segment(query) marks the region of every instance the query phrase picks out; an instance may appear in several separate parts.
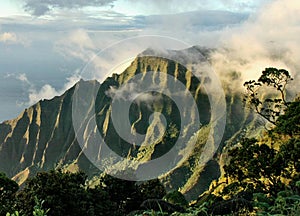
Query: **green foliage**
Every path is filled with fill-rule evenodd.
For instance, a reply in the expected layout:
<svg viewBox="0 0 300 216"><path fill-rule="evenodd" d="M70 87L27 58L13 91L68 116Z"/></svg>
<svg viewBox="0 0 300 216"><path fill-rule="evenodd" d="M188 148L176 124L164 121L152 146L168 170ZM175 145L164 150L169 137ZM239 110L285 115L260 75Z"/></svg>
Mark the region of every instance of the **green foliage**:
<svg viewBox="0 0 300 216"><path fill-rule="evenodd" d="M285 173L284 177L289 178L293 177L297 174L300 173L300 139L298 138L292 138L290 139L282 145L281 144L280 149L279 153L281 158L282 167L283 165L285 169Z"/></svg>
<svg viewBox="0 0 300 216"><path fill-rule="evenodd" d="M143 182L142 181L139 185L138 183L138 188L144 200L147 199L160 199L166 195L166 191L165 188L161 182L157 179L147 181Z"/></svg>
<svg viewBox="0 0 300 216"><path fill-rule="evenodd" d="M207 216L209 215L208 212L209 203L207 202L202 203L200 206L199 206L196 208L191 208L187 209L187 214L181 214L184 215L196 215Z"/></svg>
<svg viewBox="0 0 300 216"><path fill-rule="evenodd" d="M0 197L4 204L0 208L4 213L0 215L15 216L59 216L78 215L101 216L111 215L114 216L124 215L134 210L139 209L141 203L145 200L150 199L161 199L166 193L165 189L159 180L154 180L137 183L129 181L121 180L105 174L100 179L100 184L91 189L86 184L86 176L83 172L73 173L58 171L43 172L39 173L27 181L22 189L16 193L18 186L15 182L9 179L3 174L1 176L1 191L3 195ZM10 208L2 208L6 206L10 206ZM11 196L5 196L9 194Z"/></svg>
<svg viewBox="0 0 300 216"><path fill-rule="evenodd" d="M286 86L292 79L286 70L271 68L267 68L262 75L257 81L249 81L244 84L247 90L245 100L256 112L267 120L275 125L274 129L269 130L263 139L259 140L252 138L245 138L234 148L229 151L230 161L228 165L224 166L225 176L227 180L227 184L223 189L220 194L224 196L231 197L238 196L241 191L246 191L254 194L252 199L256 215L300 215L300 141L299 137L300 131L300 104L299 100L292 102L286 102L285 93ZM271 87L279 94L279 98L273 97L261 101L262 96L260 91L264 85ZM267 139L268 143L264 143Z"/></svg>
<svg viewBox="0 0 300 216"><path fill-rule="evenodd" d="M168 215L168 213L164 213L160 205L158 203L158 205L160 209L160 210L161 211L157 212L153 210L149 211L144 211L143 216L146 215L147 215L151 216L149 215L154 216L161 216Z"/></svg>
<svg viewBox="0 0 300 216"><path fill-rule="evenodd" d="M300 196L298 195L293 194L291 191L282 191L278 193L277 197L273 206L271 206L269 210L271 214L291 215L299 215L300 213Z"/></svg>
<svg viewBox="0 0 300 216"><path fill-rule="evenodd" d="M119 215L118 212L117 204L110 200L110 197L108 193L103 190L100 186L96 186L95 188L87 188L87 199L88 207L87 205L86 215L97 216L115 215Z"/></svg>
<svg viewBox="0 0 300 216"><path fill-rule="evenodd" d="M289 72L283 69L270 68L266 68L262 73L262 74L258 81L252 80L245 82L244 85L246 89L246 93L244 99L244 101L262 117L269 122L275 125L277 118L282 114L284 109L288 106L289 102L286 101L286 87L289 82L293 80L290 75ZM268 97L263 99L264 95L266 91L265 87L271 87L277 94L273 95L269 95Z"/></svg>
<svg viewBox="0 0 300 216"><path fill-rule="evenodd" d="M12 212L13 211L14 201L14 196L17 191L19 187L17 183L7 177L4 173L0 173L0 215L4 215L8 212Z"/></svg>
<svg viewBox="0 0 300 216"><path fill-rule="evenodd" d="M266 68L262 73L261 77L257 81L268 86L270 86L274 88L279 91L280 91L282 98L283 102L286 103L287 103L285 99L285 92L286 86L289 82L293 80L290 75L288 71L284 69L268 68Z"/></svg>
<svg viewBox="0 0 300 216"><path fill-rule="evenodd" d="M151 180L143 182L134 182L116 178L106 174L105 174L100 177L100 185L97 187L100 188L109 195L111 202L115 203L119 213L123 215L128 213L134 210L138 209L142 202L148 199L160 199L166 194L166 190L162 184L158 179Z"/></svg>
<svg viewBox="0 0 300 216"><path fill-rule="evenodd" d="M165 213L161 211L157 212L157 211L152 210L150 211L144 211L140 214L136 214L133 216L165 216L169 215L169 213Z"/></svg>
<svg viewBox="0 0 300 216"><path fill-rule="evenodd" d="M258 212L264 212L268 211L268 210L270 207L272 203L272 200L269 199L266 194L262 193L254 193L253 201L254 203L254 208L255 206L258 210Z"/></svg>
<svg viewBox="0 0 300 216"><path fill-rule="evenodd" d="M83 186L86 179L86 175L82 173L64 173L60 171L52 171L46 172L39 173L34 177L28 180L25 186L21 192L17 195L18 201L18 206L22 214L29 215L33 212L31 212L35 205L35 201L36 197L40 200L45 200L44 205L46 209L51 209L50 216L53 215L71 215L82 214L87 210L83 207L86 206L85 200L85 190Z"/></svg>
<svg viewBox="0 0 300 216"><path fill-rule="evenodd" d="M35 199L36 205L34 207L33 216L47 216L47 214L50 210L51 209L44 210L43 207L43 203L46 201L42 200L44 201L39 201L37 197L35 197Z"/></svg>
<svg viewBox="0 0 300 216"><path fill-rule="evenodd" d="M17 207L22 215L31 216L33 209L37 216L40 216L47 213L48 216L86 215L88 211L90 216L99 215L106 215L107 212L115 211L114 203L109 200L109 196L104 192L102 190L85 188L86 175L82 172L76 173L64 173L61 171L51 171L49 172L45 172L39 173L34 177L27 181L24 188L17 194ZM43 200L41 203L36 203L36 199ZM42 209L50 209L50 211Z"/></svg>
<svg viewBox="0 0 300 216"><path fill-rule="evenodd" d="M225 177L230 178L231 180L230 191L239 191L249 187L257 192L263 192L274 196L284 188L284 179L292 179L295 173L300 172L300 146L299 139L295 135L299 134L300 110L300 105L299 101L287 102L285 96L286 86L292 79L288 71L282 69L270 68L266 68L262 73L261 77L256 81L249 81L244 84L246 88L247 92L245 96L245 101L260 115L276 126L275 128L269 131L269 139L273 140L271 146L260 142L258 140L245 138L241 141L239 146L229 151L230 163L224 167ZM262 96L260 91L263 85L272 87L275 91L279 92L279 98L274 97L265 99L265 101L261 101ZM293 138L283 141L281 137L275 134L294 136ZM273 145L280 145L279 150L276 150ZM231 193L225 188L225 194ZM283 115L283 106L285 109Z"/></svg>
<svg viewBox="0 0 300 216"><path fill-rule="evenodd" d="M20 216L19 212L17 211L15 211L15 212L11 214L12 213L6 213L6 216Z"/></svg>
<svg viewBox="0 0 300 216"><path fill-rule="evenodd" d="M286 134L292 136L299 136L300 134L300 100L296 100L290 104L288 109L286 110L284 115L281 115L276 123L276 127L273 131L280 134Z"/></svg>
<svg viewBox="0 0 300 216"><path fill-rule="evenodd" d="M268 197L264 194L255 194L254 203L255 208L256 206L256 211L257 215L287 215L296 216L300 215L300 198L299 194L295 193L295 191L289 190L285 190L277 193L278 194L274 197Z"/></svg>
<svg viewBox="0 0 300 216"><path fill-rule="evenodd" d="M34 209L32 213L33 216L47 216L47 213L51 210L49 209L45 210L43 209L43 205L44 201L41 201L41 202L35 197L36 206L35 204ZM7 214L6 212L6 216L20 216L19 210L12 213L12 214L8 212Z"/></svg>
<svg viewBox="0 0 300 216"><path fill-rule="evenodd" d="M232 194L242 190L250 189L254 192L262 192L274 196L285 188L286 182L294 179L300 172L300 139L294 134L297 132L293 132L294 136L283 141L281 137L273 133L279 129L277 127L268 134L274 145L276 144L280 146L278 150L275 149L271 146L261 143L255 139L248 139L246 138L242 140L239 146L229 151L230 163L224 167L225 172L225 176L231 180L231 184L224 188L223 193L232 196ZM289 121L296 122L295 115L299 123L300 121L298 113L297 113L291 112L291 109L296 109L300 107L299 102L292 102L286 111L290 118L281 117L278 121L284 122L285 125L289 124ZM281 131L280 135L285 135L285 131Z"/></svg>
<svg viewBox="0 0 300 216"><path fill-rule="evenodd" d="M182 193L176 190L173 191L171 191L166 194L166 195L162 198L166 201L170 203L175 205L179 205L183 207L187 207L188 206L188 202L187 201Z"/></svg>
<svg viewBox="0 0 300 216"><path fill-rule="evenodd" d="M100 178L101 186L102 190L106 192L110 196L110 200L115 203L116 203L117 207L117 208L120 212L120 214L123 214L128 213L134 210L141 204L143 200L141 196L140 192L136 183L132 181L128 181L116 178L111 176L107 174L105 174Z"/></svg>
<svg viewBox="0 0 300 216"><path fill-rule="evenodd" d="M241 147L234 148L229 152L229 156L231 157L229 165L225 165L224 168L227 178L231 178L235 184L232 184L231 191L234 189L238 192L239 186L252 188L258 191L261 191L267 193L275 194L283 188L283 184L281 180L284 171L284 167L283 158L279 156L277 151L265 144L259 145L256 139L244 139L241 143Z"/></svg>

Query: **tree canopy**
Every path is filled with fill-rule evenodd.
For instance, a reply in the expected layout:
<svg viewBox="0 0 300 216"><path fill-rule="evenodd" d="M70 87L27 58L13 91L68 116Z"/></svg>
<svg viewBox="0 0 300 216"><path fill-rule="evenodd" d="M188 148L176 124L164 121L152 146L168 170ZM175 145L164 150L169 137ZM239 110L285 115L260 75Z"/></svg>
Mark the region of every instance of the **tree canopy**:
<svg viewBox="0 0 300 216"><path fill-rule="evenodd" d="M244 100L249 107L256 111L257 115L258 114L266 120L274 125L277 119L283 112L289 104L286 98L286 87L293 79L287 70L274 68L270 67L265 69L260 77L257 81L253 80L248 81L244 83L246 90ZM271 87L268 90L267 87Z"/></svg>
<svg viewBox="0 0 300 216"><path fill-rule="evenodd" d="M230 197L235 200L241 192L247 192L251 194L252 205L256 206L256 212L275 213L286 215L298 215L300 202L300 117L300 103L299 99L292 101L286 101L286 89L287 85L292 79L287 70L272 68L267 68L262 74L258 81L251 80L245 83L246 91L245 100L249 106L261 116L274 125L274 127L268 130L263 138L249 138L245 137L239 142L240 143L228 151L229 162L224 167L226 182L227 182L221 191L216 193L223 197ZM270 94L263 99L260 91L263 85L273 88L276 93Z"/></svg>
<svg viewBox="0 0 300 216"><path fill-rule="evenodd" d="M18 184L12 180L7 177L4 173L0 173L0 215L4 215L8 212L10 212L13 210L13 206L14 204L13 199L15 194L19 188Z"/></svg>

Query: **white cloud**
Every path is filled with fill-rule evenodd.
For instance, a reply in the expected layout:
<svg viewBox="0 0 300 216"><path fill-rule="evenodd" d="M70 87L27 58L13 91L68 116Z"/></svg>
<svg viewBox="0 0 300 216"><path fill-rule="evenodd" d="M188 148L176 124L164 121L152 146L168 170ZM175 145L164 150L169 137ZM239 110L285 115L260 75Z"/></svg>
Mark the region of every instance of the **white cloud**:
<svg viewBox="0 0 300 216"><path fill-rule="evenodd" d="M246 21L247 13L236 13L221 11L201 11L176 15L162 16L149 16L127 17L122 15L108 18L109 22L94 16L90 17L85 14L77 14L76 23L66 19L68 14L60 19L49 21L41 19L35 20L31 26L21 22L20 28L25 32L35 29L31 35L35 37L41 32L42 37L47 39L47 43L55 41L55 50L65 57L72 59L78 59L87 64L100 50L115 42L131 36L146 35L157 35L170 36L194 45L207 46L223 46L213 56L213 66L225 80L229 72L236 71L241 73L242 77L238 85L241 86L241 80L257 78L263 69L270 66L283 67L291 70L294 76L298 76L296 70L300 63L299 38L300 32L299 25L300 21L299 12L299 3L292 0L282 1L276 0L263 7ZM130 59L144 44L133 44L131 46L115 49L115 56L105 59L96 57L92 62L95 71L102 67L102 74L91 74L90 79L102 79L109 73L111 62L122 63L126 59ZM257 6L257 1L218 0L226 7L238 8L245 4L249 8ZM167 10L173 9L167 8L168 4L179 2L175 0L147 2L143 0L139 3L133 0L127 0L133 3L143 4L149 7L160 7ZM84 6L85 2L64 3L64 1L56 5L56 1L47 0L45 4L52 8L74 8ZM203 8L213 8L211 0L199 1L194 5L187 2L178 4L187 10L191 7L195 9L203 4ZM137 29L141 30L129 34L129 29ZM26 1L31 4L38 5L38 1ZM116 30L116 32L104 32L110 30ZM51 88L45 88L50 92ZM39 91L33 92L38 95Z"/></svg>
<svg viewBox="0 0 300 216"><path fill-rule="evenodd" d="M0 35L0 42L9 43L16 43L17 41L17 37L15 33L5 32L1 34Z"/></svg>
<svg viewBox="0 0 300 216"><path fill-rule="evenodd" d="M24 85L24 89L26 89L28 96L28 101L22 103L18 102L19 106L30 106L36 103L41 100L46 99L51 99L56 96L58 96L62 94L73 86L79 81L81 77L77 74L76 73L72 76L67 78L65 83L61 89L56 89L52 86L50 84L46 84L41 87L42 88L38 88L26 77L28 76L24 73L20 74L8 74L4 77L6 78L13 77L18 80L22 82L25 86Z"/></svg>
<svg viewBox="0 0 300 216"><path fill-rule="evenodd" d="M15 33L13 32L5 32L1 33L0 31L0 43L11 44L20 44L24 46L28 46L30 45L30 41L25 38L26 37L21 37Z"/></svg>
<svg viewBox="0 0 300 216"><path fill-rule="evenodd" d="M236 13L221 10L217 11L205 10L201 10L199 11L189 12L185 13L168 15L157 15L153 16L143 17L145 25L143 32L145 34L152 34L163 35L172 37L180 39L193 45L197 45L213 47L217 46L220 38L224 30L235 26L240 25L247 20L249 14L236 12Z"/></svg>
<svg viewBox="0 0 300 216"><path fill-rule="evenodd" d="M67 78L67 81L62 88L58 90L48 84L45 84L41 89L37 90L37 89L33 87L30 89L29 90L29 98L28 105L31 105L43 99L51 99L56 96L58 96L62 94L73 86L79 81L81 77L78 75L76 74L72 76Z"/></svg>
<svg viewBox="0 0 300 216"><path fill-rule="evenodd" d="M20 81L24 84L29 84L27 85L31 86L31 84L28 79L26 74L25 73L17 74L11 73L7 73L4 77L6 79L8 78L12 78Z"/></svg>
<svg viewBox="0 0 300 216"><path fill-rule="evenodd" d="M31 89L29 91L29 99L28 104L31 105L35 104L37 102L42 99L50 99L54 97L55 96L59 95L59 92L54 88L51 85L47 84L40 89L41 90Z"/></svg>
<svg viewBox="0 0 300 216"><path fill-rule="evenodd" d="M123 60L134 60L129 57L135 57L141 52L148 47L141 48L141 44L132 44L125 47L120 45L112 46L110 53L102 52L104 50L115 42L121 40L114 33L104 34L100 33L95 37L90 36L95 34L85 29L79 29L69 33L69 34L55 43L55 50L65 57L68 58L75 58L81 60L84 64L82 68L81 75L84 79L89 80L98 79L96 80L102 81L106 78L107 74L110 74L111 70L120 68L125 69L123 65L128 66L128 62ZM121 39L128 37L132 33L126 34L127 33L122 34ZM134 56L131 55L134 53Z"/></svg>
<svg viewBox="0 0 300 216"><path fill-rule="evenodd" d="M300 2L292 0L277 0L271 2L263 7L246 22L242 25L234 28L223 31L221 41L222 47L212 56L214 68L219 72L220 76L231 84L232 88L242 87L241 83L246 80L258 78L263 70L267 67L285 68L291 72L292 76L296 78L294 82L297 91L300 91L299 87L296 87L299 82L300 56L300 37L300 17L296 14L300 14ZM234 85L228 74L234 71L241 74L240 81Z"/></svg>
<svg viewBox="0 0 300 216"><path fill-rule="evenodd" d="M135 57L143 51L150 47L154 48L155 44L162 45L162 43L157 43L153 38L150 44L146 38L142 40L132 40L130 44L115 44L127 38L150 35L158 35L174 37L183 41L188 42L192 45L200 43L203 44L215 44L219 36L222 29L228 26L238 24L247 18L248 14L238 13L234 13L223 11L198 11L194 12L174 15L143 16L133 17L131 23L128 20L120 24L120 19L112 20L112 29L119 29L123 30L125 27L140 29L140 31L136 31L104 32L91 30L90 25L85 28L70 31L59 40L55 42L55 50L67 58L75 58L81 60L83 63L88 64L88 68L84 72L85 74L84 79L99 79L101 82L107 75L111 74L111 70L115 67L115 72L123 72L124 67L117 67L120 65L129 66L128 61ZM101 51L114 44L116 45L110 48L112 56L103 56ZM171 46L166 48L176 48ZM167 44L171 41L166 42L164 37L164 40Z"/></svg>
<svg viewBox="0 0 300 216"><path fill-rule="evenodd" d="M25 73L21 73L23 74L19 74L16 78L21 81L25 83L30 84L30 83Z"/></svg>
<svg viewBox="0 0 300 216"><path fill-rule="evenodd" d="M88 62L95 54L95 51L97 48L94 43L91 39L86 31L82 29L76 29L78 30L71 31L68 35L61 39L56 42L55 43L55 48L59 53L65 57L69 58L70 57L80 59L84 61L84 62Z"/></svg>
<svg viewBox="0 0 300 216"><path fill-rule="evenodd" d="M244 11L253 11L260 4L269 0L251 0L253 1L245 0L213 0L215 1L207 0L196 0L198 1L190 0L185 1L179 0L150 0L152 1L146 0L123 0L125 4L129 4L132 11L135 9L136 13L140 12L140 14L146 13L151 14L171 14L190 11L201 10L223 10L243 12ZM118 6L117 2L115 6ZM119 9L122 10L122 8Z"/></svg>

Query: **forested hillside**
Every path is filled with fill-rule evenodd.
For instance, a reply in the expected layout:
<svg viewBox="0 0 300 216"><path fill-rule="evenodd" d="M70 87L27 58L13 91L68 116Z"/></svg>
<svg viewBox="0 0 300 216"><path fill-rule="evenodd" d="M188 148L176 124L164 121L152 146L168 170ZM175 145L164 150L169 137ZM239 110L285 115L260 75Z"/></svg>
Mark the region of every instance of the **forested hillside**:
<svg viewBox="0 0 300 216"><path fill-rule="evenodd" d="M214 180L206 192L198 194L198 199L189 203L178 190L167 191L162 183L158 180L154 180L143 182L137 182L122 180L103 174L95 181L87 181L87 176L82 172L71 173L61 170L39 173L25 182L25 186L20 189L17 183L1 174L0 178L1 190L0 209L1 215L51 215L152 215L291 215L295 216L300 214L300 98L289 101L285 100L286 86L280 82L288 84L292 80L287 71L273 68L267 68L258 81L251 81L244 83L247 90L245 97L246 104L262 114L270 124L260 136L254 137L241 136L240 141L226 149L221 157L225 157L222 175L218 180ZM278 94L262 100L259 94L259 89L264 85L271 86ZM266 106L279 108L266 110Z"/></svg>

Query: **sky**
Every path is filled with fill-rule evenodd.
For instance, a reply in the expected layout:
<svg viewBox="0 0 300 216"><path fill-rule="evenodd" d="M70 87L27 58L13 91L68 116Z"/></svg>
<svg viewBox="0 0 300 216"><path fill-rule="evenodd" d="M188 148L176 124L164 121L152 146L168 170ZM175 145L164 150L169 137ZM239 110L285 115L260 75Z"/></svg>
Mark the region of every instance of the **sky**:
<svg viewBox="0 0 300 216"><path fill-rule="evenodd" d="M213 1L202 0L88 0L11 0L9 1L0 1L0 122L17 117L24 109L43 99L48 99L61 94L77 82L81 78L86 79L97 79L101 81L114 71L120 73L137 54L155 43L150 39L146 42L140 39L132 40L150 35L155 35L171 41L179 41L187 46L197 45L217 49L211 57L212 65L222 80L230 82L227 78L229 73L236 71L241 74L241 81L256 78L261 70L269 66L279 67L289 69L297 79L300 59L299 42L300 28L300 3L296 0L217 0ZM237 89L241 82L231 86ZM173 43L167 44L172 48L176 47ZM300 89L295 86L295 92ZM105 57L101 56L106 53Z"/></svg>

